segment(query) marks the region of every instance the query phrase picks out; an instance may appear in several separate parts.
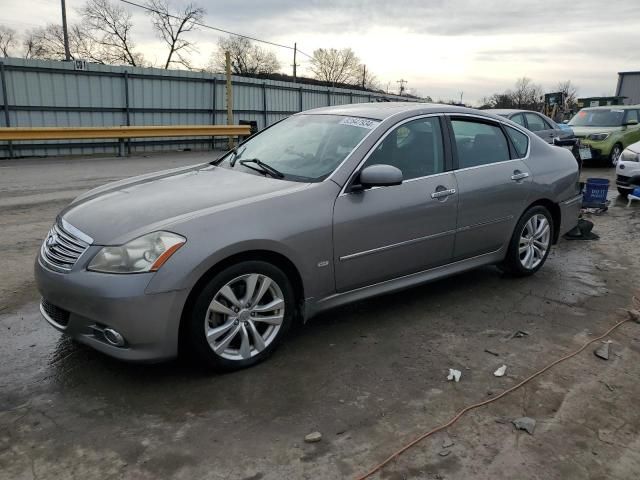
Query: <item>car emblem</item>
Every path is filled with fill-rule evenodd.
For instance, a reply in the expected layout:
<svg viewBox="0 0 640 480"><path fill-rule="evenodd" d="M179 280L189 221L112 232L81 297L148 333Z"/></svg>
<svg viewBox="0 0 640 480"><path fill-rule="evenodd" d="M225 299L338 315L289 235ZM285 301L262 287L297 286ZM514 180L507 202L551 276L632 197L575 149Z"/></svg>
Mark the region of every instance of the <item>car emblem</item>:
<svg viewBox="0 0 640 480"><path fill-rule="evenodd" d="M50 234L47 239L46 241L46 245L49 247L51 247L58 243L57 235L55 234Z"/></svg>

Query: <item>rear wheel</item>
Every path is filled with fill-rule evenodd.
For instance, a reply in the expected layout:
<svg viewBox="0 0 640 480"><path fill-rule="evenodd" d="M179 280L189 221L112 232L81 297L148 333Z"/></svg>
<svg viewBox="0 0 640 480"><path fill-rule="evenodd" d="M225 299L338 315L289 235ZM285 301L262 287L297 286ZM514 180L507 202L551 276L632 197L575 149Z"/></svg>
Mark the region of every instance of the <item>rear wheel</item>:
<svg viewBox="0 0 640 480"><path fill-rule="evenodd" d="M545 262L550 251L553 235L553 221L550 213L544 206L534 206L526 211L517 224L511 239L506 257L503 266L508 272L517 276L524 276L531 275L540 269Z"/></svg>
<svg viewBox="0 0 640 480"><path fill-rule="evenodd" d="M295 308L294 293L288 278L280 269L269 263L260 261L244 261L225 269L219 273L202 289L195 302L186 327L186 339L197 359L207 367L217 370L236 370L256 364L269 356L280 342L291 324Z"/></svg>

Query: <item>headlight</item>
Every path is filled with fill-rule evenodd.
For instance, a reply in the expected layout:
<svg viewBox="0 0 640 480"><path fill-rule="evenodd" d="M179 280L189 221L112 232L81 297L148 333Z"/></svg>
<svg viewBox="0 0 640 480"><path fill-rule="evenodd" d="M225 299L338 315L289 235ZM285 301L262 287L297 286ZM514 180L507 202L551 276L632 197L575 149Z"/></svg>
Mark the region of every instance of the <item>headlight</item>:
<svg viewBox="0 0 640 480"><path fill-rule="evenodd" d="M587 139L595 141L602 141L606 140L609 136L611 134L605 133L598 133L594 134L588 134Z"/></svg>
<svg viewBox="0 0 640 480"><path fill-rule="evenodd" d="M88 269L94 271L106 273L136 273L156 271L187 241L184 237L170 232L159 231L144 235L120 246L105 246L99 251L89 264Z"/></svg>
<svg viewBox="0 0 640 480"><path fill-rule="evenodd" d="M640 162L640 153L633 152L632 150L626 149L622 152L620 159L622 161L636 162Z"/></svg>

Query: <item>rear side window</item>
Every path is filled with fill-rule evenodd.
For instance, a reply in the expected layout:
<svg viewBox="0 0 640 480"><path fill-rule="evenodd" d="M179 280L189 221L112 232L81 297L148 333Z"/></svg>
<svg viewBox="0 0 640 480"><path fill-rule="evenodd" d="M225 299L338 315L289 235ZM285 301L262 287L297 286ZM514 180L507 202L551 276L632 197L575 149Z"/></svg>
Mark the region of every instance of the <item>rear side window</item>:
<svg viewBox="0 0 640 480"><path fill-rule="evenodd" d="M528 125L528 129L534 132L549 129L549 128L541 117L535 114L531 113L527 113L526 116Z"/></svg>
<svg viewBox="0 0 640 480"><path fill-rule="evenodd" d="M639 120L638 115L638 111L636 110L628 110L627 113L627 117L625 121L637 121Z"/></svg>
<svg viewBox="0 0 640 480"><path fill-rule="evenodd" d="M506 126L507 133L511 140L515 148L518 158L523 158L526 154L528 147L529 140L527 136L523 133L511 127Z"/></svg>
<svg viewBox="0 0 640 480"><path fill-rule="evenodd" d="M458 158L458 168L465 168L489 164L509 160L510 158L507 140L501 129L497 126L480 122L464 120L451 120Z"/></svg>
<svg viewBox="0 0 640 480"><path fill-rule="evenodd" d="M525 120L524 119L524 115L520 113L521 114L517 114L512 117L511 118L512 121L526 128Z"/></svg>

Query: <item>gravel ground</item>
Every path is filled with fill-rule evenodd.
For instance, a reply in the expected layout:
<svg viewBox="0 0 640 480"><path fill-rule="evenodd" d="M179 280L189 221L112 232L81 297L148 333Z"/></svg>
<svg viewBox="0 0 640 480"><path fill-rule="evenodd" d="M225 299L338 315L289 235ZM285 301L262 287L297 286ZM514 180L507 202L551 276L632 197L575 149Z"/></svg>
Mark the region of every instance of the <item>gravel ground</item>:
<svg viewBox="0 0 640 480"><path fill-rule="evenodd" d="M0 302L0 479L195 479L355 478L417 435L445 421L464 406L493 397L551 361L581 346L625 316L621 309L630 308L640 285L640 204L627 208L612 191L609 212L592 218L600 241L561 241L552 252L546 266L531 279L506 278L494 267L481 268L446 280L327 312L297 330L270 360L254 368L226 375L210 375L182 361L146 366L118 362L63 338L40 318L32 274L33 260L56 213L77 194L105 182L149 171L206 161L211 154L188 153L124 159L37 159L0 162L0 243L3 247ZM596 358L592 347L489 406L474 410L446 431L421 442L373 477L384 479L631 479L640 477L640 415L635 401L640 394L640 324L626 323L611 336L609 361ZM515 429L510 420L525 416L537 420L533 435ZM613 170L587 168L583 175L613 178ZM446 381L449 367L462 371L460 383ZM305 443L304 436L315 431L323 433L320 442ZM504 363L507 373L498 379L492 373ZM517 330L529 334L514 338ZM454 445L442 447L448 438Z"/></svg>

